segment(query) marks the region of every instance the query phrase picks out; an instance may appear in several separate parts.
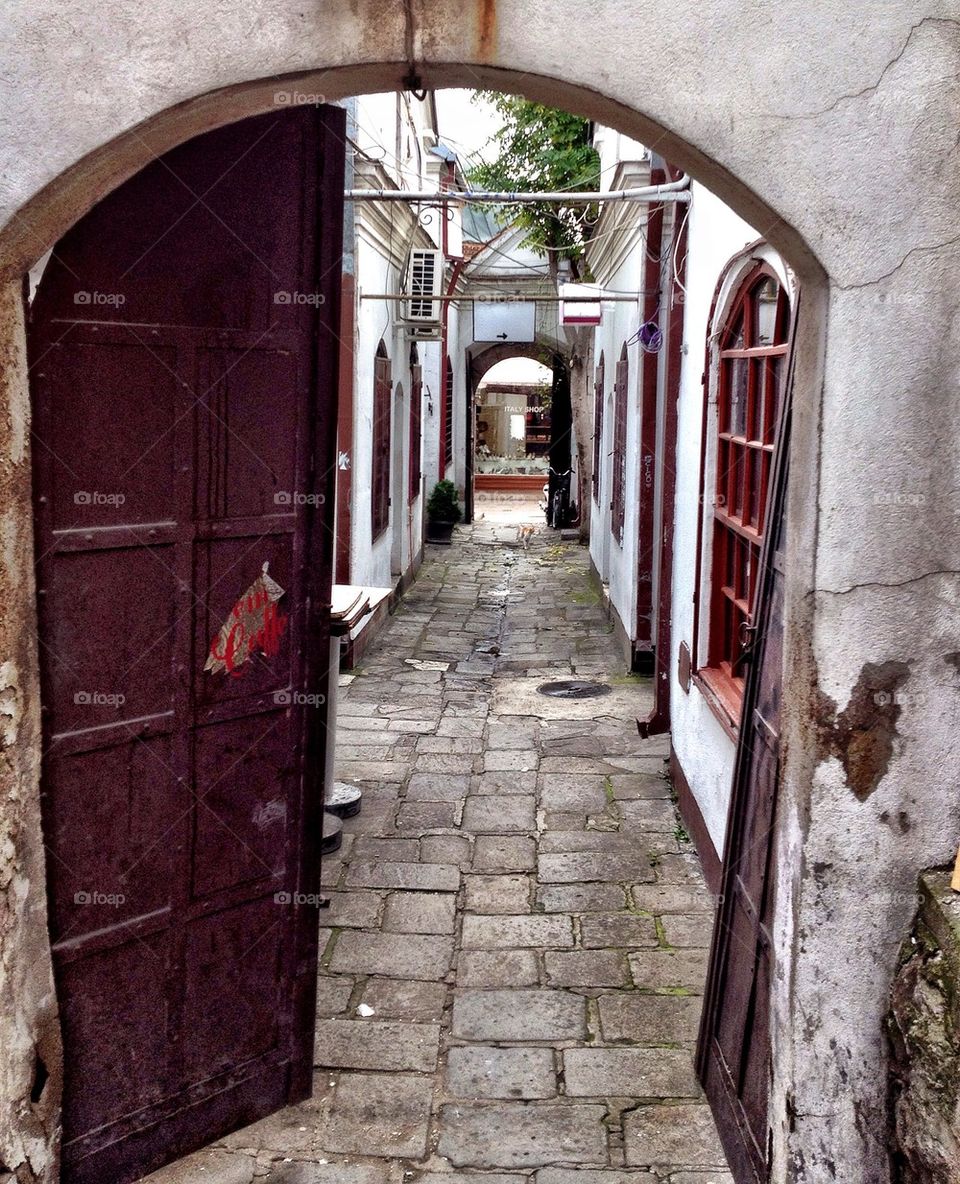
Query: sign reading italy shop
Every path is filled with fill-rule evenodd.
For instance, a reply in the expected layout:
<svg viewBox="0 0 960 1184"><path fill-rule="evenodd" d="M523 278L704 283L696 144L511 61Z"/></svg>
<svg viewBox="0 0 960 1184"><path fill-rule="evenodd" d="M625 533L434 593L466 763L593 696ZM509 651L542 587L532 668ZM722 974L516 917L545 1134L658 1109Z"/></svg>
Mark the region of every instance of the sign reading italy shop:
<svg viewBox="0 0 960 1184"><path fill-rule="evenodd" d="M268 574L268 563L264 562L260 575L238 600L211 645L204 669L216 673L222 671L234 676L239 676L241 666L259 650L267 657L276 656L288 617L279 612L278 602L285 592Z"/></svg>

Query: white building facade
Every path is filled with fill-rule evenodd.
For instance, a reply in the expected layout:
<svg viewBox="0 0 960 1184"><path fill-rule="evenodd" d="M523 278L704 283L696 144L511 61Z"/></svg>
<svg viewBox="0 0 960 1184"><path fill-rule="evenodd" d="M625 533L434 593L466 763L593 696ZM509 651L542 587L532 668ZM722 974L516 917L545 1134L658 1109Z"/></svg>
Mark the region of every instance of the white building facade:
<svg viewBox="0 0 960 1184"><path fill-rule="evenodd" d="M710 661L717 647L716 588L725 575L715 568L717 497L720 432L718 421L719 344L744 282L764 267L779 279L789 303L795 285L781 258L754 229L701 184L691 182L689 203L672 205L617 203L604 207L584 258L603 293L621 298L603 303L603 321L594 334L594 467L590 513L590 561L629 668L654 675L658 706L647 727L671 731L674 775L682 809L709 871L718 872L722 854L736 748L741 670L732 679L712 678ZM602 126L594 131L604 188L615 189L669 182L674 173L644 146ZM770 469L766 460L758 464L752 492L762 502ZM740 406L746 413L747 389L743 387Z"/></svg>
<svg viewBox="0 0 960 1184"><path fill-rule="evenodd" d="M339 441L338 581L392 591L382 610L356 627L348 651L352 661L371 640L390 601L408 585L422 561L427 497L437 481L448 476L462 488L464 473L463 426L466 402L455 394L465 389L462 351L446 349L448 340L458 340L459 309L445 302L431 302L432 319L414 326L407 318L408 304L399 298L409 290L412 253L436 254L437 291L446 294L461 266L459 216L449 221L440 208L415 201L357 200L348 203L344 248L344 309L341 354ZM348 188L433 192L456 183L456 157L438 142L436 96L391 92L348 99Z"/></svg>

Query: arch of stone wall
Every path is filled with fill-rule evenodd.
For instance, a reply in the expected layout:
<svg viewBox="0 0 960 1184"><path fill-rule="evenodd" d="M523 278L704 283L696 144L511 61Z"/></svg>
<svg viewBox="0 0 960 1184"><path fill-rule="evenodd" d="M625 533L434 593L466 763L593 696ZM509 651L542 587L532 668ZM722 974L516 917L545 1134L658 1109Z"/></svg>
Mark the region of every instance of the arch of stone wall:
<svg viewBox="0 0 960 1184"><path fill-rule="evenodd" d="M474 394L485 374L497 364L502 361L515 358L527 358L545 365L549 368L552 355L563 350L561 345L548 342L533 342L529 343L498 343L487 346L467 347L469 372L471 389Z"/></svg>
<svg viewBox="0 0 960 1184"><path fill-rule="evenodd" d="M525 357L550 367L553 355L562 351L561 343L538 339L532 343L508 342L471 344L466 347L468 394L472 408L481 382L485 374L501 361L513 358ZM471 487L467 497L468 521L472 521L474 511L475 495L472 484L475 478L474 465L474 455L467 456L467 478ZM477 447L473 432L468 437L468 447L472 452Z"/></svg>
<svg viewBox="0 0 960 1184"><path fill-rule="evenodd" d="M94 204L159 155L214 127L278 109L307 98L331 102L356 94L401 88L410 67L399 61L281 73L192 94L169 106L158 108L128 127L113 112L103 125L107 138L92 145L78 158L65 161L63 169L34 188L35 178L17 176L0 203L0 277L20 276ZM578 85L568 77L557 77L478 62L418 65L418 76L424 87L471 86L520 93L535 100L558 105L632 135L700 179L768 237L802 274L823 276L814 250L800 229L791 224L762 195L763 185L753 186L697 146L696 129L671 128L645 113L651 108L631 108L593 86ZM763 169L756 180L765 180Z"/></svg>
<svg viewBox="0 0 960 1184"><path fill-rule="evenodd" d="M492 86L572 109L639 138L704 182L762 233L797 270L803 292L789 520L784 784L776 935L779 973L774 992L774 1179L886 1179L884 1061L879 1022L900 936L908 926L915 869L944 860L960 831L960 807L948 772L956 719L958 504L948 453L957 448L960 276L955 200L960 168L955 142L960 103L953 83L960 31L934 4L889 0L875 20L831 0L760 0L745 13L683 0L663 4L506 0L320 1L308 10L276 0L222 0L213 8L175 0L151 7L115 0L107 13L77 0L38 0L10 15L0 147L0 582L0 1029L0 1162L24 1181L55 1180L61 1054L47 938L38 794L40 736L30 493L29 400L20 276L91 205L155 156L204 130L285 104L275 96L322 94L328 99L400 86L413 65L418 85ZM838 754L845 740L843 708L863 693L869 665L889 660L910 662L910 691L925 713L861 720L883 763L879 785L867 801L850 791ZM877 495L922 486L927 513L920 522ZM39 1104L29 1100L39 1057L51 1073Z"/></svg>

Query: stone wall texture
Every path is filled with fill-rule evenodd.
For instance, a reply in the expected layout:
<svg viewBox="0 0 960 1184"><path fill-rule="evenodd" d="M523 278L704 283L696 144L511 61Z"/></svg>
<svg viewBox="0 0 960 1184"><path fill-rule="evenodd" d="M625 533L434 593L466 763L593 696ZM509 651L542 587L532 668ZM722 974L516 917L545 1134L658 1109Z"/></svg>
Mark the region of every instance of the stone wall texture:
<svg viewBox="0 0 960 1184"><path fill-rule="evenodd" d="M950 874L942 871L921 877L920 905L914 931L904 945L901 962L893 986L889 1032L891 1043L891 1090L895 1119L895 1173L898 1184L952 1184L960 1178L960 897L949 888Z"/></svg>

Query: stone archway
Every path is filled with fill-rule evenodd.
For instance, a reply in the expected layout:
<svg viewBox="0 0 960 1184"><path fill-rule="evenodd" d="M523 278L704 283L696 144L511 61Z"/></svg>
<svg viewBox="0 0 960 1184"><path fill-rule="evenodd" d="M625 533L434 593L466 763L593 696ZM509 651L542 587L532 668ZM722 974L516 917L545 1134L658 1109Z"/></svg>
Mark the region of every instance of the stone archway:
<svg viewBox="0 0 960 1184"><path fill-rule="evenodd" d="M180 3L147 12L123 0L112 7L110 24L91 6L40 2L8 21L8 38L24 50L11 56L3 130L0 347L4 361L0 469L3 527L0 713L4 779L0 1009L0 1160L23 1180L55 1179L56 1080L31 1103L37 1059L56 1067L57 1027L46 934L38 803L39 717L30 492L29 403L20 277L85 210L156 155L200 132L283 104L401 86L480 85L512 90L589 115L644 141L695 175L762 231L795 268L805 289L789 516L784 783L777 935L780 975L775 990L774 1177L818 1182L828 1172L884 1181L886 1104L879 1022L901 935L908 929L916 870L952 856L960 815L946 757L956 728L955 664L957 579L956 492L941 453L957 443L958 407L941 380L960 360L955 212L957 98L951 82L960 35L955 23L894 0L868 29L855 7L840 12L826 0L779 4L774 28L716 16L705 39L703 5L681 0L654 21L640 8L585 9L569 0L545 0L533 15L522 0L383 4L370 0L346 7L324 0L309 12L226 0L215 13ZM889 660L908 663L912 701L928 708L887 715L843 713L867 694L871 667ZM840 758L849 740L848 728L883 741L871 794L857 793ZM922 515L889 508L906 489L922 491Z"/></svg>
<svg viewBox="0 0 960 1184"><path fill-rule="evenodd" d="M467 522L473 519L475 497L475 431L472 427L477 394L481 381L488 371L502 361L517 358L526 358L540 363L550 368L555 354L563 349L561 343L538 340L531 343L513 343L477 344L467 347L467 388L468 410L467 467L467 489L465 493L467 508Z"/></svg>

